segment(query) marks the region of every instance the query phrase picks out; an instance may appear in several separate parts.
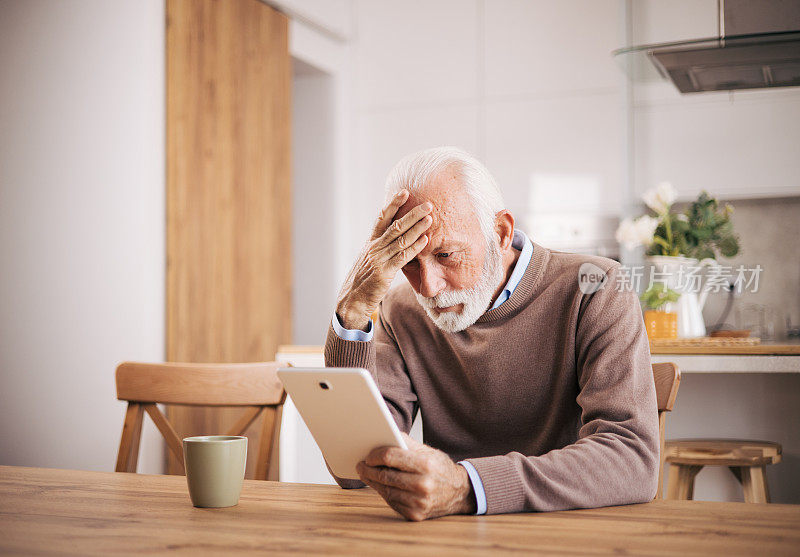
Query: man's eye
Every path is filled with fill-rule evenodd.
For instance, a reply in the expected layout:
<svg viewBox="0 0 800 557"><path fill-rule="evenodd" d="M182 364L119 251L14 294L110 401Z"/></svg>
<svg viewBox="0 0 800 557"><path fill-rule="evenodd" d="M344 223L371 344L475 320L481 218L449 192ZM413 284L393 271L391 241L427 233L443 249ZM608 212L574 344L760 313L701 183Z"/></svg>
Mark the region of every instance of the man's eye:
<svg viewBox="0 0 800 557"><path fill-rule="evenodd" d="M447 258L450 257L451 253L447 252L442 252L444 253L439 253L438 252L437 257L443 258Z"/></svg>

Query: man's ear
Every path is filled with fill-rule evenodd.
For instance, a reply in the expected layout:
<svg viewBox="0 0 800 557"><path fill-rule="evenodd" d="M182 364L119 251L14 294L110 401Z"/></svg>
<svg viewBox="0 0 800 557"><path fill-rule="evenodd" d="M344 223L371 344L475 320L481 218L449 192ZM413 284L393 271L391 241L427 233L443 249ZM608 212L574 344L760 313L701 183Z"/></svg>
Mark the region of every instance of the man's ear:
<svg viewBox="0 0 800 557"><path fill-rule="evenodd" d="M505 250L509 248L513 240L514 226L514 217L508 210L502 210L497 212L495 218L495 231L498 237L501 250Z"/></svg>

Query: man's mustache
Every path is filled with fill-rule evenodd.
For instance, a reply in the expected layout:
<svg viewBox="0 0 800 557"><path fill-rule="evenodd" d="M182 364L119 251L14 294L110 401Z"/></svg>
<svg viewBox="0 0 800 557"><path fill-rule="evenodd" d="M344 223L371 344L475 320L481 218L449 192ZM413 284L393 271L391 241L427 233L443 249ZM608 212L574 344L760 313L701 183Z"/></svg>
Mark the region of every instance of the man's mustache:
<svg viewBox="0 0 800 557"><path fill-rule="evenodd" d="M417 297L420 304L427 308L441 308L450 307L458 304L462 304L468 301L465 290L457 290L455 291L449 291L440 293L433 297L426 297L419 295Z"/></svg>

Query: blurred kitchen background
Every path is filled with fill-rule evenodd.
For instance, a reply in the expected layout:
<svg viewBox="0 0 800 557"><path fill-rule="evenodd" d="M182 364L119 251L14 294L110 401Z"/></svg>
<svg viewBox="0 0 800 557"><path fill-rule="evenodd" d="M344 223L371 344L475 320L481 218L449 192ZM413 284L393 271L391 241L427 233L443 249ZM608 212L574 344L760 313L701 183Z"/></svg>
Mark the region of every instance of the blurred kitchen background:
<svg viewBox="0 0 800 557"><path fill-rule="evenodd" d="M705 190L734 206L733 222L742 250L725 264L762 265L759 292L738 294L727 319L735 329L737 316L753 310L765 316L764 340L783 341L800 322L800 91L790 87L680 94L674 84L643 70L633 54L611 54L624 47L720 36L720 7L717 0L267 0L230 0L278 12L285 19L290 85L290 181L283 184L292 201L276 208L290 223L290 238L268 265L291 270L291 283L276 296L275 304L291 290L290 320L261 359L272 359L277 344L322 345L340 283L365 239L382 200L384 175L401 156L432 145L458 145L478 156L494 174L519 227L545 247L609 256L630 264L643 263L643 250L623 250L613 236L621 219L642 213L641 193L663 181L672 182L684 204ZM0 438L0 464L112 470L125 407L114 398L113 368L122 360L162 361L168 358L168 241L168 115L167 12L170 5L191 6L191 1L3 0L0 4ZM668 418L668 437L729 437L769 439L783 443L783 461L767 470L773 502L800 503L800 373L685 373L675 410ZM725 469L706 469L697 477L697 499L742 500L741 488ZM304 463L306 452L281 444L282 479L329 481ZM163 446L154 427L147 422L139 471L161 472L164 468ZM725 306L726 294L711 295L703 313L707 326L716 323ZM211 164L205 151L196 164ZM216 41L202 34L191 40Z"/></svg>

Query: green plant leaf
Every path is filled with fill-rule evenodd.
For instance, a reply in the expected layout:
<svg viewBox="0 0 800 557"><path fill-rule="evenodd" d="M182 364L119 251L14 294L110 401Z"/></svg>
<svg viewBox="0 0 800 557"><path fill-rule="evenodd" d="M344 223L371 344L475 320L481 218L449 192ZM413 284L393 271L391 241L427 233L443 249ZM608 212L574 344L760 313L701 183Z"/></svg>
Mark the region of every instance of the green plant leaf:
<svg viewBox="0 0 800 557"><path fill-rule="evenodd" d="M669 302L674 302L678 300L680 296L680 293L666 287L667 284L655 282L640 296L641 301L650 309L657 310Z"/></svg>
<svg viewBox="0 0 800 557"><path fill-rule="evenodd" d="M715 243L723 256L728 257L733 257L739 253L739 245L738 238L733 235L729 235L721 238Z"/></svg>
<svg viewBox="0 0 800 557"><path fill-rule="evenodd" d="M685 256L701 259L708 257L717 259L718 253L726 257L731 257L737 254L739 249L738 240L733 231L733 225L730 219L733 209L728 203L721 207L716 199L712 197L706 191L702 191L694 202L690 203L684 213L685 221L678 219L676 214L672 222L676 237L674 243Z"/></svg>

